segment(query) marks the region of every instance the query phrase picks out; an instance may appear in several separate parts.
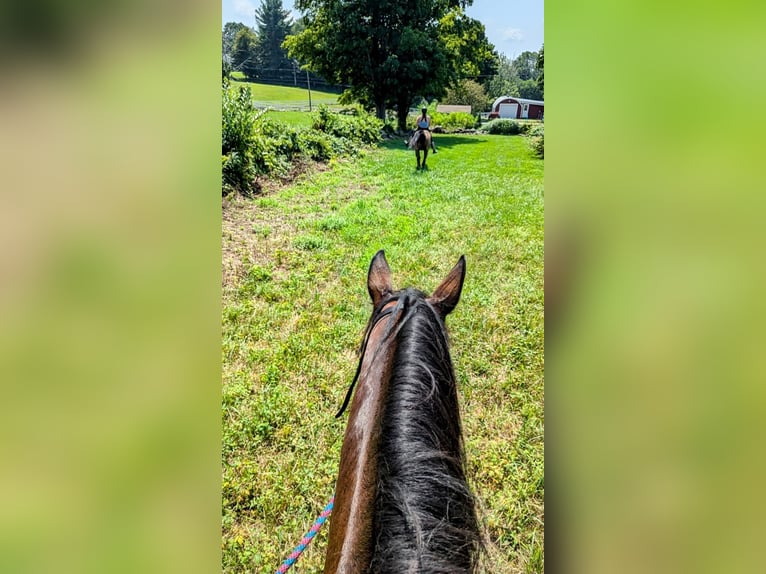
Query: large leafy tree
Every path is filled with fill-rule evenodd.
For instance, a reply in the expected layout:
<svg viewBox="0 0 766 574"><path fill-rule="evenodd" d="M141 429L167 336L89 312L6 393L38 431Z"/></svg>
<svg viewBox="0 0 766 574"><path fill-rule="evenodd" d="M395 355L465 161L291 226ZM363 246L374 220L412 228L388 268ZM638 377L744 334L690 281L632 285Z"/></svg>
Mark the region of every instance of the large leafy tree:
<svg viewBox="0 0 766 574"><path fill-rule="evenodd" d="M252 79L256 77L257 68L256 51L257 38L252 29L245 27L238 32L234 38L231 53L231 64L232 70L243 71L248 78Z"/></svg>
<svg viewBox="0 0 766 574"><path fill-rule="evenodd" d="M282 0L262 0L261 4L255 11L255 17L257 25L258 38L256 46L258 65L263 69L272 71L292 67L282 46L287 35L291 33L293 23L289 12L283 8Z"/></svg>
<svg viewBox="0 0 766 574"><path fill-rule="evenodd" d="M485 89L491 100L501 96L519 96L519 79L513 66L513 62L505 54L499 54L497 61L497 72L485 81Z"/></svg>
<svg viewBox="0 0 766 574"><path fill-rule="evenodd" d="M442 20L453 11L465 26L462 10L471 0L310 0L297 0L296 5L305 15L306 28L299 34L288 37L285 44L290 54L333 83L347 85L345 99L357 99L374 107L379 118L384 119L387 106L395 105L398 110L399 127L404 130L409 105L415 95L440 94L459 77L460 56L470 59L470 50L458 42L448 44Z"/></svg>
<svg viewBox="0 0 766 574"><path fill-rule="evenodd" d="M513 66L519 79L522 80L536 80L538 73L537 67L538 53L531 51L523 51L513 62Z"/></svg>
<svg viewBox="0 0 766 574"><path fill-rule="evenodd" d="M234 40L238 33L243 29L248 29L245 24L238 22L227 22L224 26L222 32L222 56L224 60L230 61L232 49L234 44Z"/></svg>

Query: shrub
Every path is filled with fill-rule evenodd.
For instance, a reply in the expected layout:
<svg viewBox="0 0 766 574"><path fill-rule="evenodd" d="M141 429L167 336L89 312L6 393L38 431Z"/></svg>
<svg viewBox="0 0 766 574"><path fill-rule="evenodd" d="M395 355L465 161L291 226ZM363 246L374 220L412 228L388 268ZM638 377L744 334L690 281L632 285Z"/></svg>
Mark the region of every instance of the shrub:
<svg viewBox="0 0 766 574"><path fill-rule="evenodd" d="M439 126L448 131L456 129L470 129L475 127L476 123L476 119L473 115L463 112L457 112L448 114L437 112L429 112L432 122L432 126ZM416 120L420 115L416 116L408 116L408 127L413 130L416 124Z"/></svg>
<svg viewBox="0 0 766 574"><path fill-rule="evenodd" d="M384 123L358 106L345 110L343 114L332 112L326 105L321 105L315 116L312 128L339 138L344 138L353 142L369 145L377 143L381 140L380 132Z"/></svg>
<svg viewBox="0 0 766 574"><path fill-rule="evenodd" d="M528 126L524 126L516 121L508 119L495 119L485 124L481 127L481 131L487 133L495 135L517 135L527 130Z"/></svg>
<svg viewBox="0 0 766 574"><path fill-rule="evenodd" d="M223 97L222 142L222 186L224 195L232 189L249 196L252 192L257 175L287 175L294 160L300 155L316 161L326 161L338 156L356 153L362 145L377 143L381 138L382 122L366 112L358 105L338 113L332 112L323 105L315 115L313 129L297 128L266 117L265 112L257 113L252 105L250 87L242 87L237 91L229 89L228 82L224 82Z"/></svg>
<svg viewBox="0 0 766 574"><path fill-rule="evenodd" d="M336 155L331 137L326 134L313 130L303 130L298 135L298 144L303 154L314 161L327 161Z"/></svg>
<svg viewBox="0 0 766 574"><path fill-rule="evenodd" d="M252 147L254 142L253 124L257 116L251 101L251 93L249 87L242 87L237 91L229 89L228 82L224 82L222 89L222 181L224 192L233 187L245 194L250 193L255 175L254 155Z"/></svg>
<svg viewBox="0 0 766 574"><path fill-rule="evenodd" d="M544 158L544 135L539 135L541 136L533 138L533 148L535 152L540 158Z"/></svg>

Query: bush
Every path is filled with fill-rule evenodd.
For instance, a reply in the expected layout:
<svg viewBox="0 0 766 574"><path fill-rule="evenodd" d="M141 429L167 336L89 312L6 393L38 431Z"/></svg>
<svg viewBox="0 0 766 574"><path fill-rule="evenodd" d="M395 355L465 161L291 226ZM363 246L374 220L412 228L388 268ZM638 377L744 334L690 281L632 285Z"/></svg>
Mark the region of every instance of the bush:
<svg viewBox="0 0 766 574"><path fill-rule="evenodd" d="M340 113L331 112L325 105L315 114L313 129L296 128L265 117L263 112L257 113L252 105L250 87L242 87L237 91L229 89L228 82L224 82L223 94L222 143L222 188L224 195L234 189L247 196L253 191L256 176L274 174L280 176L288 174L294 160L301 155L316 161L326 161L335 157L355 153L363 145L380 142L383 123L357 105Z"/></svg>
<svg viewBox="0 0 766 574"><path fill-rule="evenodd" d="M344 138L353 142L368 145L378 143L381 139L381 130L384 123L358 106L345 110L343 114L332 112L326 105L321 105L315 116L312 128L338 138Z"/></svg>
<svg viewBox="0 0 766 574"><path fill-rule="evenodd" d="M224 82L222 92L222 185L224 192L234 188L247 195L251 192L255 174L255 169L253 147L255 141L253 126L256 116L251 100L250 87L242 87L236 92L229 89L228 82Z"/></svg>
<svg viewBox="0 0 766 574"><path fill-rule="evenodd" d="M429 112L432 122L432 127L439 126L448 131L456 129L473 129L476 125L476 119L473 115L463 112L457 112L448 114L437 112ZM409 129L414 129L416 124L416 120L420 115L416 116L408 116L408 125Z"/></svg>
<svg viewBox="0 0 766 574"><path fill-rule="evenodd" d="M533 126L529 131L529 134L531 138L531 144L534 151L540 158L544 158L544 126L541 124Z"/></svg>
<svg viewBox="0 0 766 574"><path fill-rule="evenodd" d="M528 124L523 125L516 121L507 119L496 119L484 124L481 128L481 132L497 135L518 135L528 130L529 128Z"/></svg>

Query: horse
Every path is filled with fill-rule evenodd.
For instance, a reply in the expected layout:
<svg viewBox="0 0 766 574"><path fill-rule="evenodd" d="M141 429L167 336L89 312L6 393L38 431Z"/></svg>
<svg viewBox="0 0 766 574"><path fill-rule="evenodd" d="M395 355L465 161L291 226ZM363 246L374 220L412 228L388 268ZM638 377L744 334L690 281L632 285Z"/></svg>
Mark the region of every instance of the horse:
<svg viewBox="0 0 766 574"><path fill-rule="evenodd" d="M409 142L409 147L415 150L417 165L416 169L421 169L421 162L420 155L421 149L424 153L422 163L422 169L427 169L426 162L431 145L432 137L430 130L418 129L411 138Z"/></svg>
<svg viewBox="0 0 766 574"><path fill-rule="evenodd" d="M368 272L367 287L374 306L362 342L356 373L337 417L345 410L356 385L342 447L324 574L370 574L432 573L467 574L475 572L482 545L474 497L466 482L464 449L455 377L448 347L445 318L459 302L466 268L464 255L431 296L412 288L396 291L392 288L390 268L381 249L372 259Z"/></svg>

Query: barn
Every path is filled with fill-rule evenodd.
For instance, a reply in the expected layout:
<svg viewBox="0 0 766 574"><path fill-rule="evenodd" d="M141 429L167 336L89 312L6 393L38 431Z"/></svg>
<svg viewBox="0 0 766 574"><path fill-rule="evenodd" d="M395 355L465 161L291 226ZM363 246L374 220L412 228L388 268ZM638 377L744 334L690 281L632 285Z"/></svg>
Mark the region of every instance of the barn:
<svg viewBox="0 0 766 574"><path fill-rule="evenodd" d="M540 101L508 96L501 96L494 101L488 119L503 118L530 119L543 119L544 111L544 102Z"/></svg>

